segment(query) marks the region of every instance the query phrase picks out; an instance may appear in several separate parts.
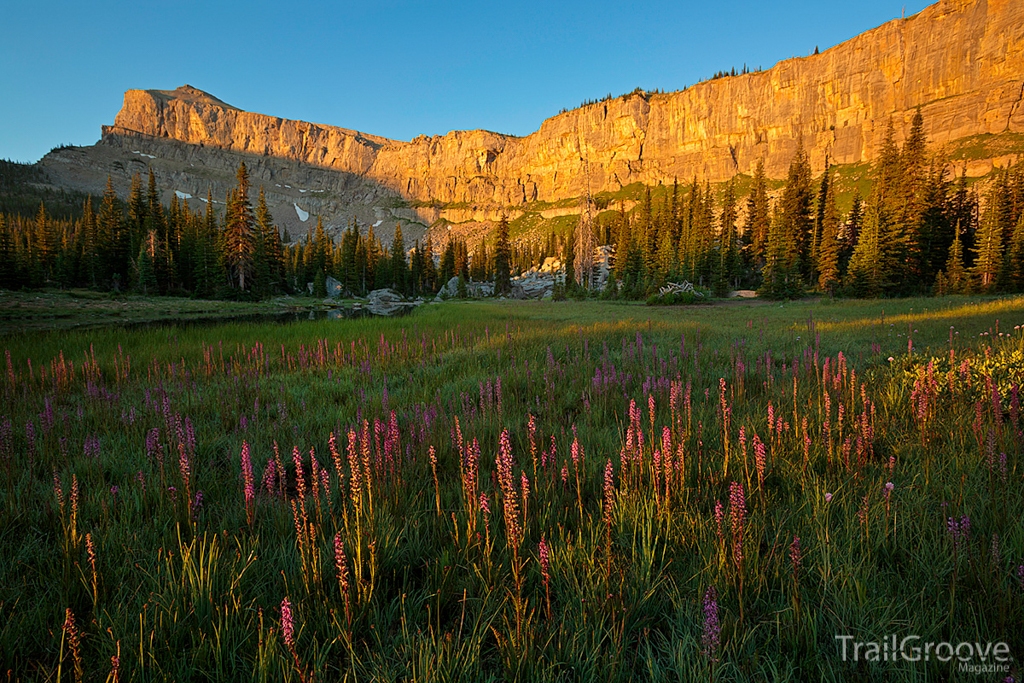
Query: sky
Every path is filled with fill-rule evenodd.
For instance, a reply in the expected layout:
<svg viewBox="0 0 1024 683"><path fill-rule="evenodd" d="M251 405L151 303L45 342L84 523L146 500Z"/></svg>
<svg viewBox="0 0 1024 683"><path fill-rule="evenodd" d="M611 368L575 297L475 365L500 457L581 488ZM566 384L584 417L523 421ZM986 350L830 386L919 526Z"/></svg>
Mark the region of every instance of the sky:
<svg viewBox="0 0 1024 683"><path fill-rule="evenodd" d="M173 89L187 82L237 107L281 117L335 125L400 140L477 128L524 136L538 129L543 120L584 101L641 89L678 90L730 68L767 68L781 60L823 50L892 19L919 12L928 2L899 0L855 0L839 3L816 0L649 1L637 4L610 0L443 1L305 2L148 2L4 0L0 28L0 158L32 163L60 144L89 145L98 141L101 125L112 123L127 89Z"/></svg>

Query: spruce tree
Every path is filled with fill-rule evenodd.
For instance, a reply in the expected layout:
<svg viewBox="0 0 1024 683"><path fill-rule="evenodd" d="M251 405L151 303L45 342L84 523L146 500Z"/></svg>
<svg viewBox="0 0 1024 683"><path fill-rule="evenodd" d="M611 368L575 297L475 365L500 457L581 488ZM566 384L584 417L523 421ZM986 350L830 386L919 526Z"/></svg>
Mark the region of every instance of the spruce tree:
<svg viewBox="0 0 1024 683"><path fill-rule="evenodd" d="M758 160L747 202L747 216L744 228L744 250L747 256L748 267L756 271L764 267L765 253L770 226L769 203L767 191L767 182L763 160Z"/></svg>
<svg viewBox="0 0 1024 683"><path fill-rule="evenodd" d="M17 281L17 265L14 241L11 231L6 222L3 214L0 212L0 288L9 289L15 288Z"/></svg>
<svg viewBox="0 0 1024 683"><path fill-rule="evenodd" d="M238 287L242 292L246 292L246 277L251 275L255 242L254 229L255 221L251 205L248 198L249 184L248 171L243 161L237 170L237 185L230 195L228 205L224 236L226 262Z"/></svg>
<svg viewBox="0 0 1024 683"><path fill-rule="evenodd" d="M1014 292L1024 292L1024 211L1022 211L1013 231L1011 246L1009 253L1010 286Z"/></svg>
<svg viewBox="0 0 1024 683"><path fill-rule="evenodd" d="M58 246L55 231L54 223L48 216L44 205L41 201L36 217L34 240L37 265L41 279L45 282L53 276L54 265L57 257Z"/></svg>
<svg viewBox="0 0 1024 683"><path fill-rule="evenodd" d="M974 262L971 270L979 290L983 292L990 292L995 290L1004 267L1004 244L1003 240L1004 226L1004 200L1003 185L998 178L990 188L987 199L987 203L975 241L974 252Z"/></svg>
<svg viewBox="0 0 1024 683"><path fill-rule="evenodd" d="M795 298L803 291L799 283L800 277L795 256L796 251L792 226L788 222L780 206L775 208L765 250L765 265L763 269L763 278L760 294L766 298L775 299Z"/></svg>
<svg viewBox="0 0 1024 683"><path fill-rule="evenodd" d="M854 296L862 298L876 297L883 293L886 283L886 270L883 262L882 227L882 209L876 201L869 208L850 261L846 281L847 287Z"/></svg>
<svg viewBox="0 0 1024 683"><path fill-rule="evenodd" d="M511 249L509 239L509 225L506 217L502 216L499 223L495 248L495 281L494 292L496 296L506 296L511 294Z"/></svg>
<svg viewBox="0 0 1024 683"><path fill-rule="evenodd" d="M715 292L718 297L727 295L735 281L738 273L738 240L736 232L736 224L737 216L734 183L731 179L726 185L723 195L722 209L720 220L718 253L719 253L717 277L715 281Z"/></svg>
<svg viewBox="0 0 1024 683"><path fill-rule="evenodd" d="M929 186L926 142L921 111L919 107L915 112L910 131L901 151L898 192L894 199L893 219L899 226L905 240L905 260L896 280L902 280L901 291L909 291L926 278L930 265L929 255L922 248L926 242L922 237L922 221L927 207L926 203Z"/></svg>
<svg viewBox="0 0 1024 683"><path fill-rule="evenodd" d="M405 294L408 290L408 266L403 235L400 224L396 224L395 232L393 238L390 252L391 254L390 264L391 278L395 291Z"/></svg>
<svg viewBox="0 0 1024 683"><path fill-rule="evenodd" d="M810 244L812 239L813 225L811 170L808 158L801 141L789 168L787 179L780 202L781 222L780 229L786 233L784 237L787 245L786 262L786 269L800 275L805 281L809 281L812 269Z"/></svg>
<svg viewBox="0 0 1024 683"><path fill-rule="evenodd" d="M818 275L817 286L821 291L833 293L840 279L840 272L839 268L840 254L839 232L840 220L834 189L829 179L830 171L826 170L821 183L826 189L824 193L824 205L819 213L820 235L816 257L816 268Z"/></svg>
<svg viewBox="0 0 1024 683"><path fill-rule="evenodd" d="M576 286L575 271L576 243L576 230L570 230L566 237L564 268L564 284L566 292L573 292Z"/></svg>
<svg viewBox="0 0 1024 683"><path fill-rule="evenodd" d="M426 242L424 246L424 282L425 290L430 293L435 293L439 287L437 268L434 259L434 251L432 239L428 234Z"/></svg>
<svg viewBox="0 0 1024 683"><path fill-rule="evenodd" d="M112 183L112 179L108 176L98 219L98 227L101 274L100 278L104 284L108 283L117 288L128 273L129 258L127 232L124 227L124 215Z"/></svg>
<svg viewBox="0 0 1024 683"><path fill-rule="evenodd" d="M954 230L954 239L950 246L948 256L944 270L939 272L936 278L934 287L935 293L940 295L953 294L962 294L969 291L969 283L968 274L963 262L963 247L961 239L959 225Z"/></svg>

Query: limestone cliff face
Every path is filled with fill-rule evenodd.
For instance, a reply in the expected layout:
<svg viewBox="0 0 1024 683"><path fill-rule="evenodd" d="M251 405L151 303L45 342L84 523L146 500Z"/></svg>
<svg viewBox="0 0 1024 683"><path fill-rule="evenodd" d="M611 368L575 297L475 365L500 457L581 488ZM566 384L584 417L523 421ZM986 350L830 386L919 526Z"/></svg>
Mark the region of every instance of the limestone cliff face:
<svg viewBox="0 0 1024 683"><path fill-rule="evenodd" d="M694 176L714 182L751 170L762 157L771 176L782 177L801 138L809 151L814 168L821 170L827 158L839 164L874 160L891 119L900 138L918 106L923 110L929 140L939 144L972 135L1024 131L1024 3L1020 0L943 0L910 18L895 20L815 56L785 60L767 71L709 81L672 94L622 96L547 119L536 133L520 138L483 131L463 131L400 142L341 128L288 120L242 111L188 86L172 91L129 91L113 126L104 128L104 137L142 136L284 159L351 174L384 187L410 200L468 203L479 207L513 206L532 200L552 201L580 195L585 188L588 166L591 191L614 190L628 183L686 180Z"/></svg>

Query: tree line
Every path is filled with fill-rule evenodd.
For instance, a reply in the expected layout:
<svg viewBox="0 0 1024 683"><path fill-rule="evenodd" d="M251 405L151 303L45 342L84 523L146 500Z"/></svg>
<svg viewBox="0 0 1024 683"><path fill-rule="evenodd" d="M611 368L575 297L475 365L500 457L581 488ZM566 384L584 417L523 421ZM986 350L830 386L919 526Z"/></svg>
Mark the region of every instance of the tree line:
<svg viewBox="0 0 1024 683"><path fill-rule="evenodd" d="M763 164L758 163L745 198L737 192L738 177L714 189L708 182L675 183L656 200L649 186L635 208L602 211L593 225L594 243L615 245L614 271L602 296L631 299L646 298L670 281L686 280L722 295L734 288L751 288L770 298L792 298L811 292L860 297L947 293L1024 291L1024 169L997 169L980 194L963 173L952 178L944 161L929 152L919 111L902 146L897 144L891 123L872 173L871 191L865 199L856 193L845 215L838 209L835 167L828 167L815 182L806 151L799 145L781 189L771 193ZM52 285L199 297L260 298L286 293L328 294L328 277L337 281L345 294L357 296L388 286L408 296L431 295L451 281L494 281L499 294L510 292L510 278L553 257L572 264L577 257L576 233L511 241L508 220L501 220L491 241L481 240L471 249L465 240L447 239L439 254L431 238L407 246L399 224L389 245L354 221L334 241L320 221L295 243L274 224L261 187L254 208L248 171L243 162L223 203L215 201L209 191L200 211L174 196L165 208L151 170L145 188L141 176L134 176L127 201L118 199L110 179L97 207L88 196L76 218L52 218L43 202L34 217L18 213L0 214L0 287L16 288ZM565 283L567 290L585 293L569 267Z"/></svg>
<svg viewBox="0 0 1024 683"><path fill-rule="evenodd" d="M952 178L946 162L928 151L919 110L903 145L897 145L891 123L872 173L872 189L865 199L855 192L850 209L844 216L837 207L835 168L829 166L815 183L806 152L801 144L792 160L783 186L772 201L763 163L757 165L741 218L735 178L717 191L694 180L687 189L675 183L656 207L649 188L634 211L602 212L596 228L601 243L616 243L615 283L611 281L609 296L642 299L669 281L687 280L722 294L733 288L751 288L770 298L794 298L809 292L865 297L977 292L982 293L1024 291L1024 169L996 169L981 198L964 173Z"/></svg>

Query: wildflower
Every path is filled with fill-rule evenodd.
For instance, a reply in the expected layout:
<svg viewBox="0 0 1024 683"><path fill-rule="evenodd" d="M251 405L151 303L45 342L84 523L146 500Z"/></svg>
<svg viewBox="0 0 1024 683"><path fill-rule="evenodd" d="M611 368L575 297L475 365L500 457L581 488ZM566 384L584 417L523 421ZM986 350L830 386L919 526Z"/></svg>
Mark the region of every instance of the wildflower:
<svg viewBox="0 0 1024 683"><path fill-rule="evenodd" d="M947 530L953 542L954 550L958 550L963 545L970 540L970 518L966 515L964 515L958 520L952 516L947 519Z"/></svg>
<svg viewBox="0 0 1024 683"><path fill-rule="evenodd" d="M826 492L824 497L826 502L826 503L830 503L832 501L833 495L832 493L828 492Z"/></svg>
<svg viewBox="0 0 1024 683"><path fill-rule="evenodd" d="M516 490L512 472L512 452L508 430L504 429L499 440L499 452L496 458L497 473L503 501L503 509L507 544L515 551L521 545L523 534L519 521L519 509Z"/></svg>
<svg viewBox="0 0 1024 683"><path fill-rule="evenodd" d="M241 463L242 475L244 486L244 498L248 516L251 524L252 518L252 513L251 508L255 495L253 471L248 442L243 440L241 455Z"/></svg>
<svg viewBox="0 0 1024 683"><path fill-rule="evenodd" d="M734 559L737 565L741 565L743 560L743 537L746 513L745 502L745 496L742 484L734 481L730 485L730 515L731 529L734 546L733 551Z"/></svg>
<svg viewBox="0 0 1024 683"><path fill-rule="evenodd" d="M80 646L80 634L75 622L74 614L70 608L66 608L66 612L65 621L62 628L67 639L72 656L77 681L82 679L82 662Z"/></svg>
<svg viewBox="0 0 1024 683"><path fill-rule="evenodd" d="M716 501L714 512L714 516L719 540L724 543L724 533L723 529L724 513L724 507L721 501Z"/></svg>
<svg viewBox="0 0 1024 683"><path fill-rule="evenodd" d="M538 547L539 557L539 561L544 584L546 588L549 586L550 580L550 549L543 534Z"/></svg>
<svg viewBox="0 0 1024 683"><path fill-rule="evenodd" d="M794 575L794 577L798 577L802 562L802 553L800 539L798 536L794 536L789 550L789 554Z"/></svg>
<svg viewBox="0 0 1024 683"><path fill-rule="evenodd" d="M755 453L755 462L758 480L758 484L759 488L763 486L765 476L766 460L766 447L757 434L754 434L753 442Z"/></svg>
<svg viewBox="0 0 1024 683"><path fill-rule="evenodd" d="M614 504L615 491L614 484L614 478L612 462L608 459L605 466L603 493L604 522L610 529L612 522L612 512Z"/></svg>
<svg viewBox="0 0 1024 683"><path fill-rule="evenodd" d="M147 433L146 440L146 450L147 458L152 462L155 458L158 462L162 462L162 450L159 443L159 429L154 427Z"/></svg>
<svg viewBox="0 0 1024 683"><path fill-rule="evenodd" d="M191 513L193 521L198 521L199 515L203 507L204 501L204 496L203 491L199 490L198 489L191 504Z"/></svg>
<svg viewBox="0 0 1024 683"><path fill-rule="evenodd" d="M283 639L287 647L291 650L295 648L294 633L294 623L290 600L286 596L282 601L280 608L281 616L281 630Z"/></svg>
<svg viewBox="0 0 1024 683"><path fill-rule="evenodd" d="M721 627L719 616L719 610L717 598L717 592L714 586L709 586L704 594L703 605L704 625L702 639L702 653L713 663L717 662Z"/></svg>

